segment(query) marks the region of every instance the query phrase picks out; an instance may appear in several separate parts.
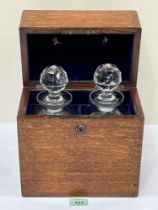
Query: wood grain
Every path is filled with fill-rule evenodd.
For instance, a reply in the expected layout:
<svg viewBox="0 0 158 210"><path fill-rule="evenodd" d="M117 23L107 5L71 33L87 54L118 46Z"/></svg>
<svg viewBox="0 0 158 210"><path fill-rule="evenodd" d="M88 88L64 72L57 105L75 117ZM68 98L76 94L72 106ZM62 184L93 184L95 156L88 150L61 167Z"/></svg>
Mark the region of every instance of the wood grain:
<svg viewBox="0 0 158 210"><path fill-rule="evenodd" d="M144 120L144 116L136 87L138 67L140 39L141 35L141 29L138 17L136 11L24 11L21 22L20 29L21 52L23 75L23 82L24 86L21 99L17 118L20 161L21 184L23 196L118 196L136 196L138 193L140 168ZM131 69L131 80L123 83L122 90L126 89L130 90L135 108L136 115L119 116L115 115L90 117L86 116L79 117L73 116L46 116L26 115L26 111L29 93L32 88L40 88L39 83L30 81L29 76L29 65L27 45L27 34L32 33L41 33L45 34L54 33L89 33L89 29L91 32L115 34L134 34L133 47L133 59ZM71 82L67 88L74 89L93 89L95 85L91 82ZM80 124L86 125L86 132L82 133L76 133L75 127Z"/></svg>
<svg viewBox="0 0 158 210"><path fill-rule="evenodd" d="M144 118L136 89L132 91L136 108L136 115L130 116L121 116L83 117L68 116L70 117L50 116L41 116L25 115L25 109L27 102L27 97L30 90L25 88L23 94L19 111L18 120L19 149L20 153L20 159L22 191L23 196L83 196L136 196L138 192L141 154ZM75 128L78 124L82 124L86 126L86 133L76 133Z"/></svg>
<svg viewBox="0 0 158 210"><path fill-rule="evenodd" d="M133 118L121 117L117 117L89 118L85 117L81 118L75 117L71 118L51 117L46 117L46 115L42 121L38 116L35 118L19 118L19 137L22 191L24 196L55 196L59 195L66 196L74 195L87 196L135 196L138 191L140 160L142 139L143 119L138 117ZM86 132L81 134L75 133L75 127L79 124L86 125Z"/></svg>
<svg viewBox="0 0 158 210"><path fill-rule="evenodd" d="M138 16L136 11L24 11L22 16L20 28L21 53L23 76L23 86L26 87L32 86L32 85L37 83L37 80L35 83L30 81L29 74L29 65L27 43L27 35L31 33L36 34L51 34L55 33L64 34L85 34L89 33L110 34L133 34L134 36L132 55L133 60L131 66L131 74L130 81L124 83L128 87L130 86L135 87L137 82L138 63L139 59L139 53L141 33L141 28ZM72 88L78 85L79 82L70 82L68 87ZM81 83L80 88L83 84L87 85L91 83L87 81L87 83Z"/></svg>
<svg viewBox="0 0 158 210"><path fill-rule="evenodd" d="M31 11L24 11L23 14L20 26L22 28L37 28L35 29L42 28L71 28L75 29L76 28L97 28L104 29L102 28L116 29L120 28L124 29L129 28L127 29L134 28L140 28L140 25L138 17L136 11L43 11L33 10Z"/></svg>

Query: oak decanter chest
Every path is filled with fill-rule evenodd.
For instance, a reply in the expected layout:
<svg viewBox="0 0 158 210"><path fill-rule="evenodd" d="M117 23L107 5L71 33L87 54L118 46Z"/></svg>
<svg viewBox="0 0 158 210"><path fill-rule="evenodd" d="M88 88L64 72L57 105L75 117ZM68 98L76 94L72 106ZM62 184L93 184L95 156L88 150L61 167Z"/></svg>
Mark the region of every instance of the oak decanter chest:
<svg viewBox="0 0 158 210"><path fill-rule="evenodd" d="M138 192L142 144L144 117L136 87L137 81L141 28L136 11L24 11L22 17L20 27L20 37L23 80L23 89L17 118L20 160L21 182L23 196L137 196ZM37 95L42 88L39 82L40 74L45 67L54 64L62 66L68 74L69 82L66 88L72 94L73 98L70 106L73 110L73 114L63 115L38 114L37 111L40 107L36 99ZM124 101L121 107L123 114L107 114L103 115L95 114L91 115L91 105L88 99L89 93L96 88L93 79L94 72L98 65L108 63L116 64L122 72L122 82L118 89L124 94Z"/></svg>

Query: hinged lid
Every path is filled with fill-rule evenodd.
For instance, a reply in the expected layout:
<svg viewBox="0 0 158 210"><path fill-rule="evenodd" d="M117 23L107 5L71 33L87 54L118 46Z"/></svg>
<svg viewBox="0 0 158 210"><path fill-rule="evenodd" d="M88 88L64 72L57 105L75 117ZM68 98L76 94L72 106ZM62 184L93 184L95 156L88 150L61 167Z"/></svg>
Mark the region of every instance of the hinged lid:
<svg viewBox="0 0 158 210"><path fill-rule="evenodd" d="M137 80L138 65L141 29L138 17L136 11L24 11L22 17L20 28L21 52L22 57L23 79L24 87L37 85L38 87L40 74L46 66L54 64L61 65L67 72L70 80L69 87L75 87L79 86L84 88L93 87L93 74L98 65L105 63L111 63L116 64L121 71L124 85L128 87L135 87Z"/></svg>

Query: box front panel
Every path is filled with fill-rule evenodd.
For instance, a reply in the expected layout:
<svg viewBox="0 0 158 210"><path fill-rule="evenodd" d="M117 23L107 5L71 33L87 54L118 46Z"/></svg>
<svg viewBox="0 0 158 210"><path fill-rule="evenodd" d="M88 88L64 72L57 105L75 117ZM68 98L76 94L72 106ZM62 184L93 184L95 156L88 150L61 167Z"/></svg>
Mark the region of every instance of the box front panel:
<svg viewBox="0 0 158 210"><path fill-rule="evenodd" d="M18 124L19 130L20 161L21 169L22 191L24 196L74 196L78 195L83 196L133 196L137 195L139 178L140 161L141 151L141 145L143 122L139 117L115 117L111 116L94 118L73 118L55 117L51 117L46 117L41 120L37 117L31 118L19 118ZM83 125L85 129L77 130L75 127L79 125Z"/></svg>

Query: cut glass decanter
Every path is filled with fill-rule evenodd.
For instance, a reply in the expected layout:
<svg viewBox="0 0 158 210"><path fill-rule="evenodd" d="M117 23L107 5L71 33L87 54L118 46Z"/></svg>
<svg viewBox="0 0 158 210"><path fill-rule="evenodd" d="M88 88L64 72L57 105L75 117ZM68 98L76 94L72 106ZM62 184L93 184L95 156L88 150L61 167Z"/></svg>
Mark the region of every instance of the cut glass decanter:
<svg viewBox="0 0 158 210"><path fill-rule="evenodd" d="M60 113L63 109L63 108L71 103L72 99L72 95L67 91L63 91L68 83L68 78L67 74L64 69L61 66L53 65L45 68L42 72L40 78L40 83L45 90L46 91L41 91L37 96L37 100L39 104L45 107L49 113L53 114Z"/></svg>
<svg viewBox="0 0 158 210"><path fill-rule="evenodd" d="M99 90L96 90L90 93L89 98L90 103L96 106L100 111L105 113L107 112L111 112L122 103L124 99L124 95L121 92L117 91L116 90L119 85L122 81L121 72L116 65L107 63L108 64L103 64L97 67L97 68L94 74L94 82Z"/></svg>

